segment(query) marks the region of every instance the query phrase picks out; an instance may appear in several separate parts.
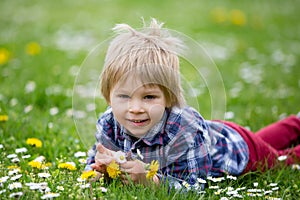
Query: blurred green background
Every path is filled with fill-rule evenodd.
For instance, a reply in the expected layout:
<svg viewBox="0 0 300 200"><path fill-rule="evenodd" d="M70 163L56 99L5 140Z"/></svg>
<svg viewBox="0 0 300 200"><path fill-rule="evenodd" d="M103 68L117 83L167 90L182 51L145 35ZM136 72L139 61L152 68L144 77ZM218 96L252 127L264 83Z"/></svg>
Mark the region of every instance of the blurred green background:
<svg viewBox="0 0 300 200"><path fill-rule="evenodd" d="M76 129L72 117L72 100L74 84L78 72L82 63L92 49L100 43L113 35L111 30L116 23L127 23L137 28L142 27L142 16L148 23L152 17L164 23L166 28L178 31L192 38L203 46L216 65L221 74L225 86L226 96L226 119L232 120L255 130L284 116L300 111L300 71L299 67L300 41L300 32L299 15L300 1L235 1L231 0L219 1L210 1L190 0L186 1L170 0L161 1L105 0L88 0L84 1L64 0L59 1L13 0L1 0L0 8L0 114L10 116L6 124L1 126L1 138L12 136L21 139L27 136L38 135L45 138L54 138L52 145L72 135L76 138ZM91 132L86 133L93 140L95 116L102 112L106 106L103 101L97 99L96 106L92 102L81 106L86 109L76 112L77 119L86 125ZM199 94L198 99L201 113L209 119L210 113L210 95L204 85L194 85ZM86 93L89 89L89 85L85 85L82 89L82 98L86 97ZM89 115L89 110L95 114Z"/></svg>

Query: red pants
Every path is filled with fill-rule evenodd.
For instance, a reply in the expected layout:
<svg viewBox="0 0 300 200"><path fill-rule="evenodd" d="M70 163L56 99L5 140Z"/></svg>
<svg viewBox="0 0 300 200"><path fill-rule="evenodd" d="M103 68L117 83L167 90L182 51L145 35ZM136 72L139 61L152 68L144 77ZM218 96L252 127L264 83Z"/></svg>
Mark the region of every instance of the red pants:
<svg viewBox="0 0 300 200"><path fill-rule="evenodd" d="M227 125L238 131L247 143L249 150L249 161L244 173L246 172L260 170L264 171L265 170L273 167L279 163L277 157L285 155L288 157L285 161L286 164L289 165L300 161L300 119L295 116L291 116L272 124L262 129L255 133L255 134L247 129L236 124L231 122L223 122ZM293 147L291 146L296 145Z"/></svg>

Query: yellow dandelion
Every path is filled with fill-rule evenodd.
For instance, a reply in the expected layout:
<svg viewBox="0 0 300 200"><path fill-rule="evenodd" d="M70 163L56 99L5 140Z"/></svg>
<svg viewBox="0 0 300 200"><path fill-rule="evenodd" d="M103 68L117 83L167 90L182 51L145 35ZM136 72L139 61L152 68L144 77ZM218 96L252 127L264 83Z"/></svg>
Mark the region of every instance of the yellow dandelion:
<svg viewBox="0 0 300 200"><path fill-rule="evenodd" d="M81 177L81 179L86 180L90 178L92 178L96 176L96 172L93 170L88 170L90 171L86 171L82 172Z"/></svg>
<svg viewBox="0 0 300 200"><path fill-rule="evenodd" d="M31 161L27 164L30 165L32 168L43 169L47 168L47 166L40 162L35 160Z"/></svg>
<svg viewBox="0 0 300 200"><path fill-rule="evenodd" d="M60 163L58 166L58 168L62 168L67 169L73 171L77 169L75 163L71 162L68 162L64 163Z"/></svg>
<svg viewBox="0 0 300 200"><path fill-rule="evenodd" d="M6 168L8 169L14 169L21 168L19 166L15 165L11 165Z"/></svg>
<svg viewBox="0 0 300 200"><path fill-rule="evenodd" d="M10 53L7 49L3 48L0 48L0 65L4 64L8 62L10 57Z"/></svg>
<svg viewBox="0 0 300 200"><path fill-rule="evenodd" d="M39 54L41 52L41 48L39 44L36 42L31 42L26 45L26 49L25 50L27 54L33 56Z"/></svg>
<svg viewBox="0 0 300 200"><path fill-rule="evenodd" d="M150 179L154 177L154 174L155 176L157 172L159 167L159 164L157 160L156 161L152 160L154 161L151 161L149 168L149 170L146 176L147 179Z"/></svg>
<svg viewBox="0 0 300 200"><path fill-rule="evenodd" d="M0 115L0 122L4 122L8 120L8 115ZM1 59L1 58L0 58ZM1 61L0 62L1 62ZM1 63L0 63L1 64Z"/></svg>
<svg viewBox="0 0 300 200"><path fill-rule="evenodd" d="M36 138L29 138L26 140L26 144L37 147L38 148L42 147L42 141Z"/></svg>
<svg viewBox="0 0 300 200"><path fill-rule="evenodd" d="M240 10L237 9L231 10L230 14L231 22L231 23L238 26L242 26L246 24L246 17L244 13Z"/></svg>
<svg viewBox="0 0 300 200"><path fill-rule="evenodd" d="M114 178L118 177L121 173L120 168L119 170L119 166L116 162L116 161L113 160L107 167L106 169L109 176L109 177Z"/></svg>
<svg viewBox="0 0 300 200"><path fill-rule="evenodd" d="M211 11L211 15L213 19L216 23L224 23L227 19L228 17L225 9L223 8L217 7L219 8L215 8Z"/></svg>

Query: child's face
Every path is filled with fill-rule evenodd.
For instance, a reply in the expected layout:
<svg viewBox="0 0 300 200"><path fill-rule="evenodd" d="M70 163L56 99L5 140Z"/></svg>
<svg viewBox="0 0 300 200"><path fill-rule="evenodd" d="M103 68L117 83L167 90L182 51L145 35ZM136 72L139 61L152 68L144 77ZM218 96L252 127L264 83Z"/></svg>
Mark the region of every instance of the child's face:
<svg viewBox="0 0 300 200"><path fill-rule="evenodd" d="M110 94L110 101L109 103L112 108L113 113L118 122L126 128L132 136L139 138L143 136L156 124L160 121L162 117L166 107L166 100L163 91L156 85L143 85L142 82L132 77L128 77L125 81L120 84L116 84L112 90Z"/></svg>

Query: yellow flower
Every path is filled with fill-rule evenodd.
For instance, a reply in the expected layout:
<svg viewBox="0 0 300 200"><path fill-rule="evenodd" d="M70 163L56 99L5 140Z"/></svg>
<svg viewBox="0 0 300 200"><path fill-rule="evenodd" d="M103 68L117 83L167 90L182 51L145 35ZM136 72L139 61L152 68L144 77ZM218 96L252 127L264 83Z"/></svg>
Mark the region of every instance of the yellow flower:
<svg viewBox="0 0 300 200"><path fill-rule="evenodd" d="M0 115L0 122L4 122L8 120L8 116L7 115ZM2 62L0 61L0 62ZM1 55L0 55L1 56ZM0 59L1 59L1 58ZM1 63L0 63L1 64Z"/></svg>
<svg viewBox="0 0 300 200"><path fill-rule="evenodd" d="M40 45L36 42L31 42L27 44L26 47L26 52L27 54L32 56L36 55L40 53L41 49Z"/></svg>
<svg viewBox="0 0 300 200"><path fill-rule="evenodd" d="M65 163L60 163L58 166L58 168L63 168L73 171L77 169L75 163L71 162L67 162Z"/></svg>
<svg viewBox="0 0 300 200"><path fill-rule="evenodd" d="M246 24L246 17L244 13L240 10L236 9L232 10L231 9L230 15L232 24L239 26L242 26Z"/></svg>
<svg viewBox="0 0 300 200"><path fill-rule="evenodd" d="M28 138L26 141L27 144L34 146L39 148L42 147L42 143L41 140L40 140L36 138Z"/></svg>
<svg viewBox="0 0 300 200"><path fill-rule="evenodd" d="M81 179L86 180L92 177L92 178L96 176L96 172L93 170L88 170L90 171L86 171L82 172L81 177Z"/></svg>
<svg viewBox="0 0 300 200"><path fill-rule="evenodd" d="M119 170L119 166L116 162L116 161L113 160L107 167L107 169L106 169L109 176L109 177L114 178L118 177L121 173L120 168Z"/></svg>
<svg viewBox="0 0 300 200"><path fill-rule="evenodd" d="M151 161L149 168L149 170L146 176L147 179L149 179L153 178L154 174L155 176L157 172L159 167L159 164L157 160L156 161L152 160L154 161Z"/></svg>
<svg viewBox="0 0 300 200"><path fill-rule="evenodd" d="M47 166L40 162L35 160L31 161L27 164L34 168L40 169L44 169L48 167Z"/></svg>
<svg viewBox="0 0 300 200"><path fill-rule="evenodd" d="M0 48L0 65L7 63L10 57L10 53L7 49L3 48Z"/></svg>
<svg viewBox="0 0 300 200"><path fill-rule="evenodd" d="M211 12L212 17L215 22L218 23L224 23L227 19L227 14L224 8L214 8Z"/></svg>

